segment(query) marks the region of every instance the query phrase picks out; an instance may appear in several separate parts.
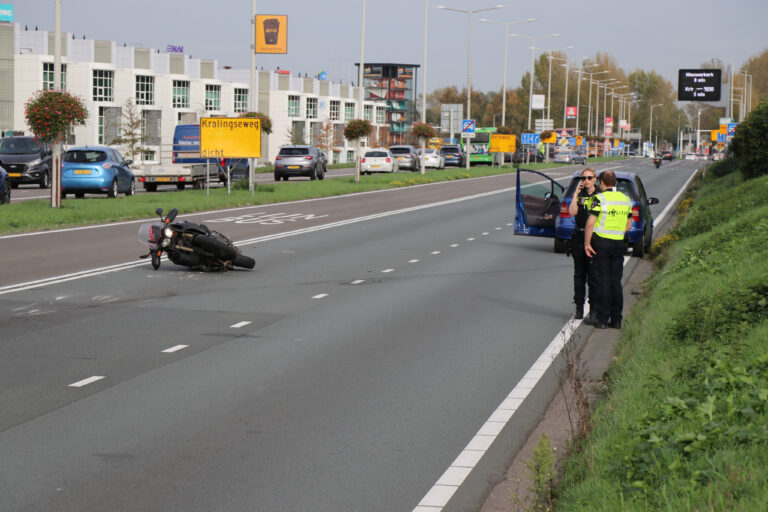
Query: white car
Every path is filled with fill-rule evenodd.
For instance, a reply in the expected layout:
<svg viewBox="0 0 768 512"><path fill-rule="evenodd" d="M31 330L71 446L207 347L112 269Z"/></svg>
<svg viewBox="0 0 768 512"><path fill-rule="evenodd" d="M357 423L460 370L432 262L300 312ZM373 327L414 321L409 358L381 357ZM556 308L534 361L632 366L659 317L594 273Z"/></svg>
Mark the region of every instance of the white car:
<svg viewBox="0 0 768 512"><path fill-rule="evenodd" d="M430 148L426 148L423 152L423 157L425 168L441 169L445 168L445 161L443 157L438 150ZM421 150L418 150L420 154L421 156Z"/></svg>
<svg viewBox="0 0 768 512"><path fill-rule="evenodd" d="M371 149L365 152L361 160L361 173L370 175L373 172L386 172L391 173L399 171L399 164L397 160L387 148L378 148L376 149Z"/></svg>

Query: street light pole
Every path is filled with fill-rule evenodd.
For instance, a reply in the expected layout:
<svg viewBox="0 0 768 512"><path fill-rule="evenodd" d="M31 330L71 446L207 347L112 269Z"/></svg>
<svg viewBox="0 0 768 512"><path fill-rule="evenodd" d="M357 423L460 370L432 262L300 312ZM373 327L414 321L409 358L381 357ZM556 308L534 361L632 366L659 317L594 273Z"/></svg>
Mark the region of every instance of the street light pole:
<svg viewBox="0 0 768 512"><path fill-rule="evenodd" d="M652 128L653 120L653 109L656 107L660 107L664 105L662 104L656 104L650 106L650 111L649 134L649 143L652 144L653 142ZM697 149L698 147L698 131L697 133ZM701 110L699 108L699 117L700 115ZM654 155L655 153L656 148L654 146Z"/></svg>
<svg viewBox="0 0 768 512"><path fill-rule="evenodd" d="M527 39L532 41L531 51L532 49L531 58L531 69L529 91L528 121L527 126L529 131L531 128L531 109L534 77L535 73L535 49L536 39L552 37L556 37L560 35L555 33L556 34L549 34L541 36L528 36L517 34L509 34L510 37L515 37Z"/></svg>
<svg viewBox="0 0 768 512"><path fill-rule="evenodd" d="M482 22L499 24L505 26L504 64L502 94L502 126L506 126L506 91L507 71L508 51L509 25L533 22L537 20L534 18L530 18L525 20L510 22L501 22L490 20L484 18L480 20Z"/></svg>
<svg viewBox="0 0 768 512"><path fill-rule="evenodd" d="M589 75L590 86L588 96L588 110L587 131L587 135L591 135L592 118L592 114L591 105L592 99L591 92L592 94L593 75L598 74L607 73L609 70L605 70L599 71L589 73L585 72L584 74Z"/></svg>
<svg viewBox="0 0 768 512"><path fill-rule="evenodd" d="M428 0L424 0L424 43L423 66L422 91L422 107L421 122L426 124L426 99L427 59L428 29ZM425 161L425 148L426 141L422 137L422 157L420 160L420 174L424 175L426 170Z"/></svg>
<svg viewBox="0 0 768 512"><path fill-rule="evenodd" d="M363 108L364 92L363 80L364 72L364 59L365 37L366 0L362 0L361 40L360 63L358 74L358 119L363 119L364 115L364 106ZM359 136L356 141L355 174L355 183L359 183L360 179L361 161L361 140Z"/></svg>
<svg viewBox="0 0 768 512"><path fill-rule="evenodd" d="M446 7L446 6L441 5L436 7L438 8L463 13L468 15L468 61L467 84L467 119L471 119L471 47L472 25L472 15L476 13L507 7L504 5L498 5L491 7L480 9L466 10ZM471 143L468 142L465 144L466 148L466 170L469 170L470 165Z"/></svg>

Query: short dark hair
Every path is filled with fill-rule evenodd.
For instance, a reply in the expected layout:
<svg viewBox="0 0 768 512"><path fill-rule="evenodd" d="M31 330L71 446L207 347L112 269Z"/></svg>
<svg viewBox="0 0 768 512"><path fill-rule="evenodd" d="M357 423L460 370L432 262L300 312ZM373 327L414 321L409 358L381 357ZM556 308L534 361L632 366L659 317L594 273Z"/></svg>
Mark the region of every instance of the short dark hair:
<svg viewBox="0 0 768 512"><path fill-rule="evenodd" d="M601 173L599 177L600 181L608 187L611 188L615 187L616 183L616 177L613 171L609 170L606 170Z"/></svg>

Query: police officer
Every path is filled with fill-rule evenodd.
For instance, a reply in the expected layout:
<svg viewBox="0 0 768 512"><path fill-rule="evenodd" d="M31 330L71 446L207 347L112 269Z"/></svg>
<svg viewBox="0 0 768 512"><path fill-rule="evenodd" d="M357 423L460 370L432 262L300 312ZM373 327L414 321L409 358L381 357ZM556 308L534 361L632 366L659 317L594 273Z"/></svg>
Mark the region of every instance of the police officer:
<svg viewBox="0 0 768 512"><path fill-rule="evenodd" d="M623 294L621 282L623 270L624 240L625 233L632 227L631 201L623 193L616 191L616 177L612 171L603 171L599 177L600 192L592 201L585 230L585 254L593 260L592 276L595 287L596 319L586 319L585 323L604 329L608 326L621 329L623 302Z"/></svg>
<svg viewBox="0 0 768 512"><path fill-rule="evenodd" d="M574 319L583 319L587 284L589 284L590 317L594 317L595 313L594 287L590 273L590 265L591 259L585 254L584 243L585 228L589 215L592 198L599 193L596 182L596 173L593 168L587 167L582 170L579 183L575 190L569 206L569 214L574 218L575 226L571 241L570 251L574 265L574 296L575 310Z"/></svg>

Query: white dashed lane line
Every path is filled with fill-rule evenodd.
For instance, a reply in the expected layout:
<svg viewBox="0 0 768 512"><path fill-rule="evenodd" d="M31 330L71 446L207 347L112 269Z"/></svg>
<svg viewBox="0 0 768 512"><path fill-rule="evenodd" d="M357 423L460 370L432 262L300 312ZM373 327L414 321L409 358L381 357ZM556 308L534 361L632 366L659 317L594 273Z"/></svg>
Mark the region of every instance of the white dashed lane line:
<svg viewBox="0 0 768 512"><path fill-rule="evenodd" d="M356 285L361 284L366 281L359 279L354 281L353 281L349 284Z"/></svg>
<svg viewBox="0 0 768 512"><path fill-rule="evenodd" d="M243 321L238 323L237 323L230 326L230 328L241 328L251 323L250 321Z"/></svg>
<svg viewBox="0 0 768 512"><path fill-rule="evenodd" d="M469 237L471 238L467 238L467 241L473 241L476 239L473 237Z"/></svg>
<svg viewBox="0 0 768 512"><path fill-rule="evenodd" d="M328 296L328 294L322 293L317 295L316 295L311 298L314 299L320 299L324 298Z"/></svg>
<svg viewBox="0 0 768 512"><path fill-rule="evenodd" d="M459 247L459 244L453 243L455 244L451 244L450 247L452 248Z"/></svg>
<svg viewBox="0 0 768 512"><path fill-rule="evenodd" d="M433 255L436 255L440 254L440 251L434 251L429 254Z"/></svg>
<svg viewBox="0 0 768 512"><path fill-rule="evenodd" d="M104 376L94 376L87 378L77 382L71 384L70 383L68 387L82 387L102 379L106 377Z"/></svg>
<svg viewBox="0 0 768 512"><path fill-rule="evenodd" d="M394 271L394 269L390 268L386 269L385 269L380 272L384 273L390 273Z"/></svg>
<svg viewBox="0 0 768 512"><path fill-rule="evenodd" d="M188 345L175 345L177 346L171 347L162 351L164 353L173 353L188 347Z"/></svg>
<svg viewBox="0 0 768 512"><path fill-rule="evenodd" d="M420 261L419 259L412 259L407 262L409 263L416 263Z"/></svg>

